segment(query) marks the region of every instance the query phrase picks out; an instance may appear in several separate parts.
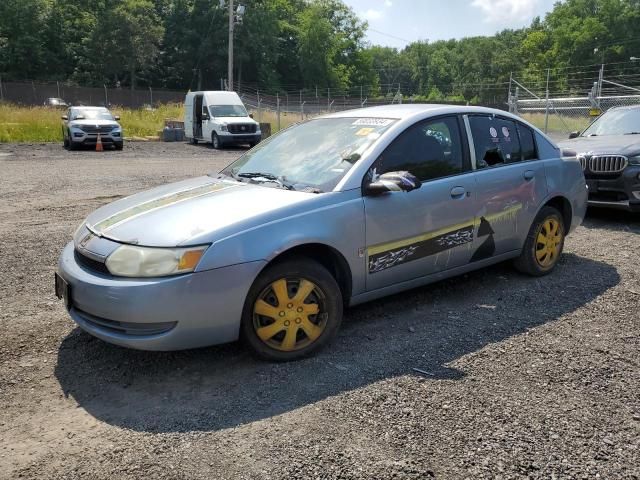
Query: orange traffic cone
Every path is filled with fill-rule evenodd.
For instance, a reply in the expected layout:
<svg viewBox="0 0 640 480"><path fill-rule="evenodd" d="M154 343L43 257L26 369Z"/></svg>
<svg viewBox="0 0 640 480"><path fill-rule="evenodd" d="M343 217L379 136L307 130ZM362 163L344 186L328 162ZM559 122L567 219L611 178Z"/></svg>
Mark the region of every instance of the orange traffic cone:
<svg viewBox="0 0 640 480"><path fill-rule="evenodd" d="M96 151L103 151L103 146L100 133L98 133L96 145Z"/></svg>

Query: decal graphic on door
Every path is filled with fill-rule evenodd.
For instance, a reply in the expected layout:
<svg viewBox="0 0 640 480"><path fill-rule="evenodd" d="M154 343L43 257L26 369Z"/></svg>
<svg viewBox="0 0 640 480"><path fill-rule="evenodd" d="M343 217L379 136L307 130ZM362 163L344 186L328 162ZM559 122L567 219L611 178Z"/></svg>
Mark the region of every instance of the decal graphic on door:
<svg viewBox="0 0 640 480"><path fill-rule="evenodd" d="M419 236L392 243L373 246L368 249L369 256L368 263L370 274L379 272L391 267L436 254L464 244L470 243L473 239L474 224L470 223L462 226L449 227L448 231L444 229Z"/></svg>
<svg viewBox="0 0 640 480"><path fill-rule="evenodd" d="M474 232L477 226L476 238L488 237L479 246L470 259L470 263L488 258L495 254L495 246L494 231L490 222L515 222L517 213L523 207L520 203L501 212L481 217L479 222L471 222L450 227L418 236L383 244L375 245L367 248L368 258L368 274L374 274L395 266L436 254L470 243L474 240Z"/></svg>

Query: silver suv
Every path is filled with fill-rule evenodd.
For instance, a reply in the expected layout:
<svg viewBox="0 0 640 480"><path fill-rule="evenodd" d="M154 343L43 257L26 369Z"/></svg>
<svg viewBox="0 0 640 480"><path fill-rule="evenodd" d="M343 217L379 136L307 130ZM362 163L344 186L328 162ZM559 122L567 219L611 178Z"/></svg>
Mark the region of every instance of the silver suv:
<svg viewBox="0 0 640 480"><path fill-rule="evenodd" d="M122 150L123 146L123 134L122 129L118 121L121 117L112 115L110 111L104 107L71 107L66 114L61 117L63 121L62 130L64 147L73 150L82 145L95 146L99 137L104 145L111 145L118 150Z"/></svg>

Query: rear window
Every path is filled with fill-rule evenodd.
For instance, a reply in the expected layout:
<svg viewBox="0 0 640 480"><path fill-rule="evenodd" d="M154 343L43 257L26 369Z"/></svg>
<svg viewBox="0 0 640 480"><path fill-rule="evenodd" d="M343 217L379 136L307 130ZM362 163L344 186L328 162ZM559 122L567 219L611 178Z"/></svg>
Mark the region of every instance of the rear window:
<svg viewBox="0 0 640 480"><path fill-rule="evenodd" d="M522 154L522 160L534 160L538 158L533 133L529 128L521 124L518 124L518 129Z"/></svg>
<svg viewBox="0 0 640 480"><path fill-rule="evenodd" d="M485 115L469 116L469 120L475 149L477 167L480 168L497 166L521 161L522 157L521 148L517 130L515 122L497 117Z"/></svg>

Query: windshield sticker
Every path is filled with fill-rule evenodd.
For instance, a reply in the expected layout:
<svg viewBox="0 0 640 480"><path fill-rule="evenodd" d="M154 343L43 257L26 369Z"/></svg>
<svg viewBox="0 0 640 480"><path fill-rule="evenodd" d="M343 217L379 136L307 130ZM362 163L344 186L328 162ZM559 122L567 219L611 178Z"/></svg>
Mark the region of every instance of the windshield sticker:
<svg viewBox="0 0 640 480"><path fill-rule="evenodd" d="M374 132L375 129L370 127L366 128L362 128L355 133L355 135L360 136L367 136L373 132Z"/></svg>
<svg viewBox="0 0 640 480"><path fill-rule="evenodd" d="M360 118L354 121L352 125L359 126L382 127L384 127L389 125L394 121L390 119L380 118Z"/></svg>

